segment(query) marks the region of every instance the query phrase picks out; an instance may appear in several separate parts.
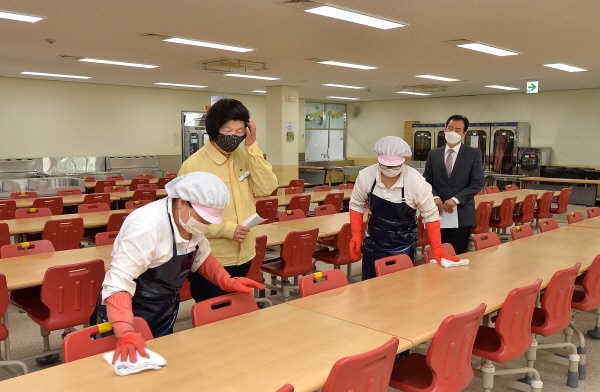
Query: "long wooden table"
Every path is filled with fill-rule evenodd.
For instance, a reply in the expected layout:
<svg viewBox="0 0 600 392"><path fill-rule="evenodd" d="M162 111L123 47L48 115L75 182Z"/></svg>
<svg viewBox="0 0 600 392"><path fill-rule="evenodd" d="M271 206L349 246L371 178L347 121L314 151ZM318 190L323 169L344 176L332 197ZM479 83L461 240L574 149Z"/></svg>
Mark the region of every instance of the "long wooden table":
<svg viewBox="0 0 600 392"><path fill-rule="evenodd" d="M323 201L325 197L328 193L344 193L344 199L349 200L353 189L341 190L336 190L332 189L331 191L316 192L312 191L307 191L303 193L297 194L287 194L272 196L268 196L254 197L255 201L274 198L277 198L278 202L278 206L287 206L290 202L291 198L295 196L307 195L311 195L311 202L315 203Z"/></svg>
<svg viewBox="0 0 600 392"><path fill-rule="evenodd" d="M115 183L116 186L128 186L131 184L131 180L116 180ZM96 185L97 181L86 181L85 184L85 188L88 189L94 189ZM152 178L154 179L149 179L149 183L152 184L156 184L158 180L157 178Z"/></svg>
<svg viewBox="0 0 600 392"><path fill-rule="evenodd" d="M583 221L571 224L570 227L581 228L587 228L600 229L600 217L594 217L592 218L584 219Z"/></svg>
<svg viewBox="0 0 600 392"><path fill-rule="evenodd" d="M85 193L80 195L72 195L60 196L63 200L63 205L77 205L82 204L85 196ZM34 198L28 198L24 199L20 199L16 200L16 204L17 208L28 208L32 207ZM111 201L116 201L121 198L111 193L110 197Z"/></svg>
<svg viewBox="0 0 600 392"><path fill-rule="evenodd" d="M111 192L111 196L113 196L117 197L121 200L128 200L132 198L134 193L134 191L127 191L123 192ZM157 191L156 189L156 194L157 198L162 198L167 196L167 193L165 189L158 189Z"/></svg>

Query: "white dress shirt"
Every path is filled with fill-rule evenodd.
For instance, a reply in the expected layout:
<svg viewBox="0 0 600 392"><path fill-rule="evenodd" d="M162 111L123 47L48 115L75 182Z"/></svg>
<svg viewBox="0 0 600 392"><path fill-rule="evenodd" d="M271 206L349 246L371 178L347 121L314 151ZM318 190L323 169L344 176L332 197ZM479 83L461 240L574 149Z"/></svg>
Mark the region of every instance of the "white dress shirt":
<svg viewBox="0 0 600 392"><path fill-rule="evenodd" d="M445 145L444 156L444 162L446 161L448 154L448 152L451 148L454 152L452 156L452 170L454 170L454 168L458 153L462 143L458 143L456 146L452 147L452 148L448 146L448 144ZM457 197L452 197L452 201L453 199L457 205L461 203L460 202ZM435 196L434 198L439 198L439 196Z"/></svg>

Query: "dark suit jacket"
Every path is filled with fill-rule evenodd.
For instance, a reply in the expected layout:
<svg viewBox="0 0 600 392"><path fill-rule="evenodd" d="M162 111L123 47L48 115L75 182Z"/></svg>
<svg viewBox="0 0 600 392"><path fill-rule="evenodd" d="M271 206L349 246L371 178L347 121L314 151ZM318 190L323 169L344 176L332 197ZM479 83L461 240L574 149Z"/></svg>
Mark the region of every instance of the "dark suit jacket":
<svg viewBox="0 0 600 392"><path fill-rule="evenodd" d="M426 180L432 187L433 196L439 196L443 202L456 196L460 203L457 207L458 211L458 219L459 227L476 226L476 221L474 197L483 188L484 178L481 152L477 149L462 144L459 150L450 178L447 177L445 166L445 146L440 147L431 151L428 156L425 169L424 176Z"/></svg>

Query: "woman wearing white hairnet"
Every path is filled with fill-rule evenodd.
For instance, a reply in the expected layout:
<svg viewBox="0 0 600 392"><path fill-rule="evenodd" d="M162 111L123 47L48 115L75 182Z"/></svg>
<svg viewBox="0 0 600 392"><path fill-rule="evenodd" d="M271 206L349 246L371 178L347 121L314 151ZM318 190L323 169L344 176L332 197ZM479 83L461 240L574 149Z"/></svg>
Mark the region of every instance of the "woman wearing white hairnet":
<svg viewBox="0 0 600 392"><path fill-rule="evenodd" d="M219 223L223 220L222 211L229 202L229 195L225 184L215 175L203 172L195 172L174 179L166 185L168 197L146 205L132 212L125 221L114 243L111 266L104 279L98 315L101 321L109 321L118 340L113 363L119 358L124 361L129 357L131 362L136 362L138 352L147 358L144 339L133 327L133 316L143 317L148 323L155 338L173 332L173 327L179 308L179 290L190 272L198 272L226 291L252 292L253 288L264 288L264 286L245 278L231 278L212 254L203 232L210 223Z"/></svg>
<svg viewBox="0 0 600 392"><path fill-rule="evenodd" d="M401 137L387 136L375 142L374 150L378 155L378 163L362 169L359 173L350 200L350 216L352 232L352 238L350 242L350 251L352 256L357 258L362 249L362 280L376 277L374 263L376 259L399 254L406 254L414 261L414 253L417 240L417 220L416 211L419 210L426 226L433 254L438 262L443 258L457 262L458 258L445 254L441 247L439 213L433 198L431 186L418 171L404 164L405 157L413 155L409 146ZM363 214L368 206L369 212L366 234L363 243Z"/></svg>

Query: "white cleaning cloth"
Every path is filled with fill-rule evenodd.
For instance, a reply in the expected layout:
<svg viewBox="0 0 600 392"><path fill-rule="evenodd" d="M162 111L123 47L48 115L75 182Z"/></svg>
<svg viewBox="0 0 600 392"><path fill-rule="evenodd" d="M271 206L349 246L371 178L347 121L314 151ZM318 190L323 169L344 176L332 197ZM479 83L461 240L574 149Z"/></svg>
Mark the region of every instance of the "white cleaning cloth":
<svg viewBox="0 0 600 392"><path fill-rule="evenodd" d="M470 259L460 259L460 260L456 262L443 258L441 258L441 265L446 268L451 267L461 266L464 265L468 265L470 261L468 260Z"/></svg>
<svg viewBox="0 0 600 392"><path fill-rule="evenodd" d="M137 360L134 364L128 360L124 362L118 360L113 366L112 362L114 351L108 352L103 355L106 362L113 367L116 374L120 376L124 376L137 373L146 370L159 370L163 366L167 365L167 361L159 354L152 351L146 348L146 351L149 356L149 358L142 357L138 352Z"/></svg>

